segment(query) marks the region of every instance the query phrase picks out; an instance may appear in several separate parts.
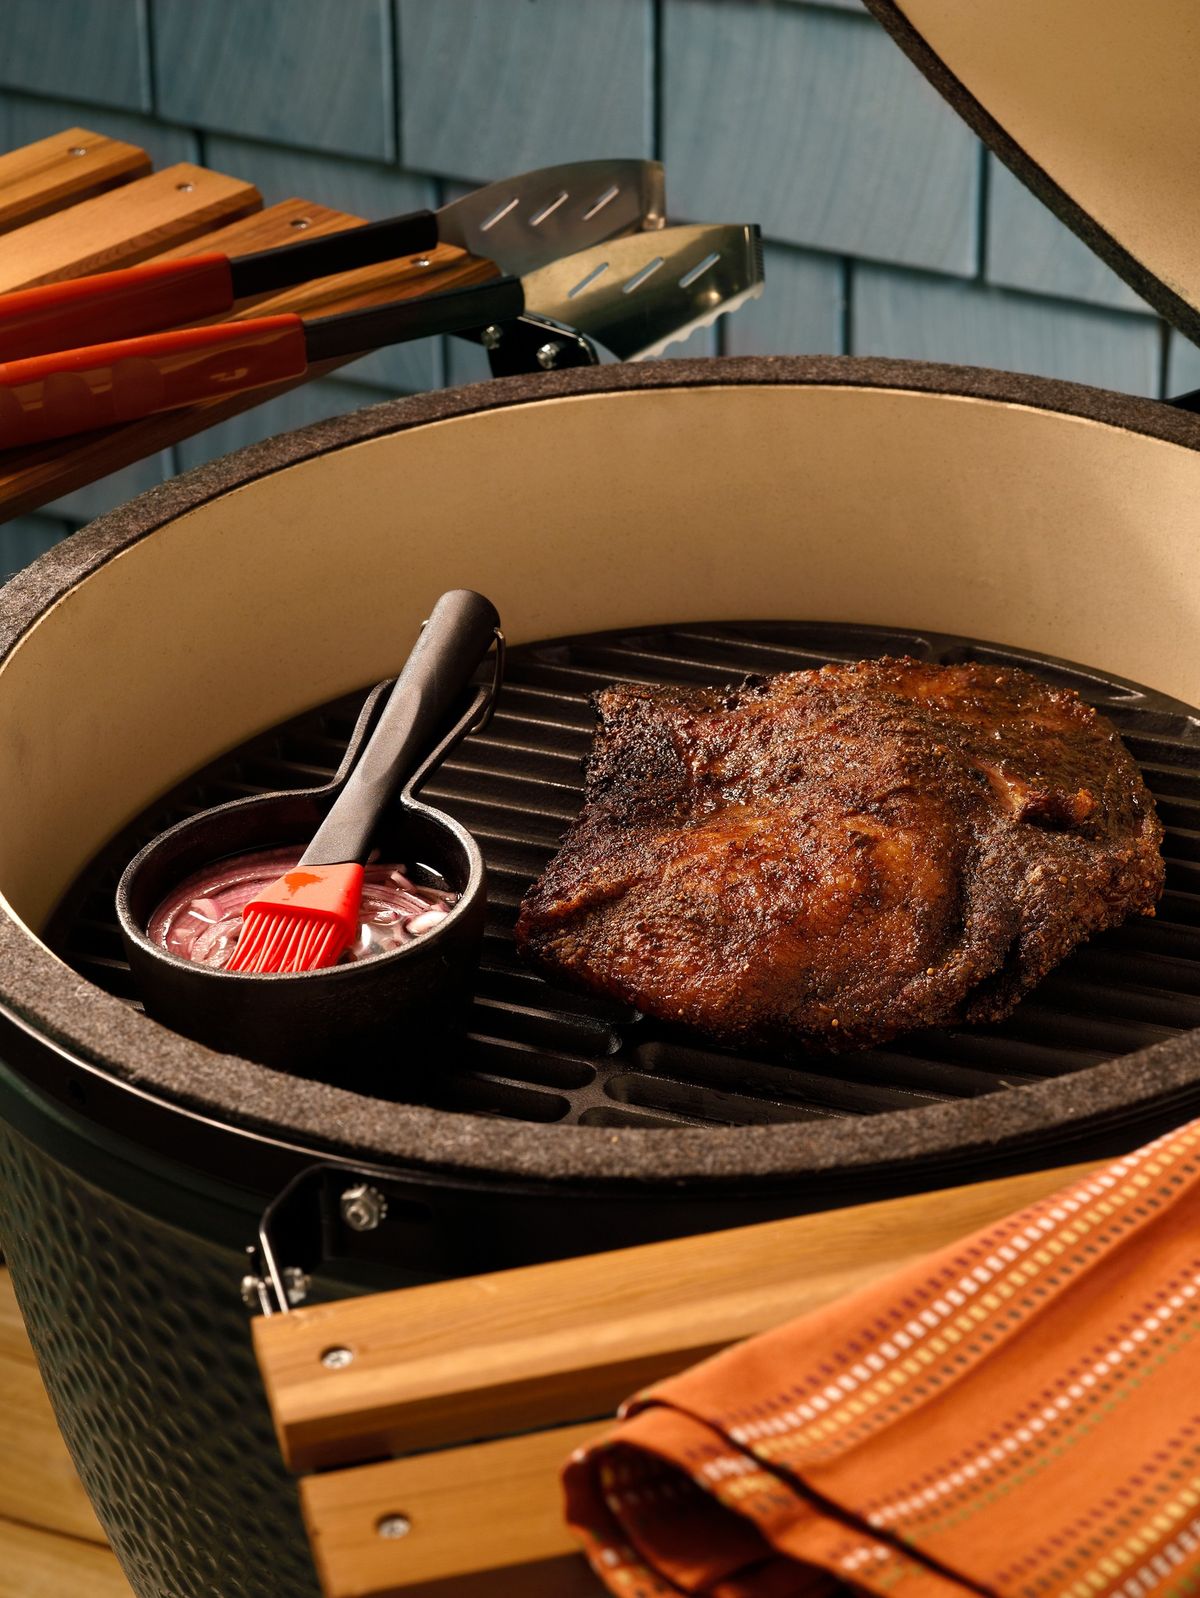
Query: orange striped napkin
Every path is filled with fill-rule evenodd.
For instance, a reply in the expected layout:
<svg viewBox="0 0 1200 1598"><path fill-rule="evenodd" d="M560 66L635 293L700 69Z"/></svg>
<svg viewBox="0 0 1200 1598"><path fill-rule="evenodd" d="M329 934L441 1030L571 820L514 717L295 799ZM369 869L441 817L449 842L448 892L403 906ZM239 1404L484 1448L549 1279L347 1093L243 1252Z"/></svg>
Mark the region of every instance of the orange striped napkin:
<svg viewBox="0 0 1200 1598"><path fill-rule="evenodd" d="M620 1598L660 1598L681 1592L715 1598L812 1598L847 1590L900 1598L1150 1598L1193 1598L1200 1582L1200 1120L1164 1137L1055 1196L838 1303L725 1352L629 1401L615 1431L566 1467L567 1511L599 1576Z"/></svg>

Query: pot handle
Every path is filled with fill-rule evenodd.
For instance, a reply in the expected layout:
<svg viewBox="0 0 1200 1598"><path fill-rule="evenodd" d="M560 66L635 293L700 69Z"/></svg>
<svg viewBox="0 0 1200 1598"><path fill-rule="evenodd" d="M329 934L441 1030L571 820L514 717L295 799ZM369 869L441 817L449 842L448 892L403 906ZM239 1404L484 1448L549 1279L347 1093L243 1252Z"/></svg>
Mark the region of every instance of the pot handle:
<svg viewBox="0 0 1200 1598"><path fill-rule="evenodd" d="M490 709L502 664L502 636L497 612L488 599L470 590L453 590L441 596L428 619L342 791L302 857L301 865L315 866L364 859L378 819L403 785L411 786L415 773L430 770L430 741L437 739L435 762L466 732L480 725ZM445 723L476 668L494 641L497 647L497 671L486 704L478 699L446 734Z"/></svg>

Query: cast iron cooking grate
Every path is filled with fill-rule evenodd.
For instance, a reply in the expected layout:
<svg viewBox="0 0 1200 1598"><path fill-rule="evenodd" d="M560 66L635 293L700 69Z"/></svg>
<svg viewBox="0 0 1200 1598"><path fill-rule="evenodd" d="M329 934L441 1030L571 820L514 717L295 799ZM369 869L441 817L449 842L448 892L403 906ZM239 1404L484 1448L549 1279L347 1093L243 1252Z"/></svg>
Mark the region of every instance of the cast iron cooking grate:
<svg viewBox="0 0 1200 1598"><path fill-rule="evenodd" d="M489 923L467 1038L451 1051L422 1099L434 1107L544 1122L657 1128L751 1124L861 1115L981 1095L1087 1068L1200 1025L1200 719L1175 702L1081 667L942 635L823 623L740 623L675 626L533 644L510 650L506 682L489 729L463 743L423 794L471 828L486 856L490 885ZM881 1048L833 1057L806 1052L772 1057L711 1047L614 1003L558 989L522 966L510 935L519 902L582 802L581 762L591 743L590 692L616 681L721 684L749 673L792 670L886 654L943 662L979 659L1024 667L1079 693L1113 719L1140 765L1166 825L1167 888L1156 919L1139 919L1095 939L1062 965L1001 1026L923 1031ZM112 907L116 877L142 842L185 814L227 799L274 789L312 786L331 777L362 699L360 693L310 712L228 754L167 796L98 856L63 902L49 940L79 973L131 1003L137 1003Z"/></svg>

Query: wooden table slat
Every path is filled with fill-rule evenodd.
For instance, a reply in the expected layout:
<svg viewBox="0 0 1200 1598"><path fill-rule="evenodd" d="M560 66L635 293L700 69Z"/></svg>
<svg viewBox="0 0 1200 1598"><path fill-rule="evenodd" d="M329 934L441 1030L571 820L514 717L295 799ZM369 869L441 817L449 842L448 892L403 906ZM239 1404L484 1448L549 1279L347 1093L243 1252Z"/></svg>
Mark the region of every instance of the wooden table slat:
<svg viewBox="0 0 1200 1598"><path fill-rule="evenodd" d="M409 1456L308 1476L301 1481L301 1503L326 1598L484 1598L487 1580L513 1592L572 1591L571 1581L592 1581L564 1524L560 1474L568 1455L602 1435L613 1422L588 1420L631 1390L630 1375L666 1375L721 1344L819 1307L1055 1191L1092 1167L1054 1169L724 1232L320 1306L254 1323L256 1349L279 1429L291 1456L326 1465L349 1440L363 1458L386 1447ZM350 1349L351 1363L329 1369L319 1356L332 1345ZM409 1525L402 1538L383 1537L380 1524L399 1516ZM440 1449L441 1440L472 1435L493 1440ZM519 1433L496 1439L497 1427Z"/></svg>
<svg viewBox="0 0 1200 1598"><path fill-rule="evenodd" d="M110 1551L56 1426L23 1325L7 1270L0 1266L0 1598L62 1598L69 1593L94 1598L131 1598L130 1588Z"/></svg>
<svg viewBox="0 0 1200 1598"><path fill-rule="evenodd" d="M252 184L188 163L179 163L32 222L21 230L19 240L10 236L0 245L0 293L136 264L165 249L197 237L238 216L261 208L261 196Z"/></svg>
<svg viewBox="0 0 1200 1598"><path fill-rule="evenodd" d="M0 1598L133 1598L132 1591L111 1550L33 1527L0 1522Z"/></svg>
<svg viewBox="0 0 1200 1598"><path fill-rule="evenodd" d="M285 1459L297 1471L553 1425L608 1412L633 1391L738 1341L830 1302L1057 1189L1088 1168L1073 1166L674 1241L305 1308L253 1322L255 1346ZM320 1357L331 1345L351 1349L350 1364L330 1369Z"/></svg>
<svg viewBox="0 0 1200 1598"><path fill-rule="evenodd" d="M491 1576L497 1594L585 1595L601 1592L564 1521L559 1472L568 1455L605 1429L594 1423L305 1478L301 1483L301 1504L326 1598L424 1598L459 1591L483 1598L482 1577ZM380 1536L380 1521L402 1515L412 1528L399 1539Z"/></svg>
<svg viewBox="0 0 1200 1598"><path fill-rule="evenodd" d="M72 128L0 156L0 233L4 233L150 172L152 164L144 150L83 128Z"/></svg>
<svg viewBox="0 0 1200 1598"><path fill-rule="evenodd" d="M234 256L287 245L297 241L333 233L358 224L363 220L354 214L311 203L299 198L289 198L211 230L201 236L155 253L155 260L180 259L214 250Z"/></svg>

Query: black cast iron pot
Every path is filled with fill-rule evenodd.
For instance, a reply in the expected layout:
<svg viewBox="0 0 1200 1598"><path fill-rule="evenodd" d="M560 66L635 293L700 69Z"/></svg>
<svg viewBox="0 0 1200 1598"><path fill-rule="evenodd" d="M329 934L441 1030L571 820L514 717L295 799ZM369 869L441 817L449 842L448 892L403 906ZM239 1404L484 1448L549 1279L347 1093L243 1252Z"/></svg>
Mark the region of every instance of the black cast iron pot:
<svg viewBox="0 0 1200 1598"><path fill-rule="evenodd" d="M405 947L361 961L293 975L263 977L213 969L170 955L146 935L153 910L185 879L222 859L268 848L307 845L344 788L392 685L385 683L368 696L334 780L318 788L227 802L183 821L146 845L121 873L115 908L137 990L151 1016L185 1036L265 1064L368 1092L395 1093L398 1078L412 1091L415 1080L435 1068L449 1040L460 1030L468 1010L486 914L486 870L478 846L464 827L414 797L464 735L485 725L496 691L484 688L409 782L376 831L379 856L401 862L455 892L457 900L445 921Z"/></svg>

